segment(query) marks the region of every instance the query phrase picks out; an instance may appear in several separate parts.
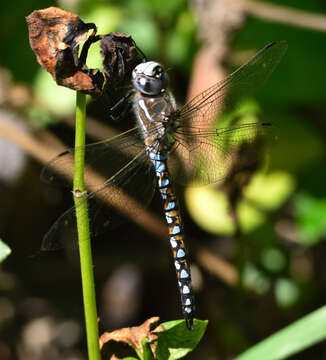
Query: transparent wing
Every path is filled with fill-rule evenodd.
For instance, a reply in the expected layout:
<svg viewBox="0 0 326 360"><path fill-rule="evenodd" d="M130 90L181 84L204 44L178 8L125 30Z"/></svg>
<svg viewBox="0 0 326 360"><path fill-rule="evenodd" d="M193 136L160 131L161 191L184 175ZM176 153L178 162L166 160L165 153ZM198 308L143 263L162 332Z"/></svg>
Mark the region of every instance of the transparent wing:
<svg viewBox="0 0 326 360"><path fill-rule="evenodd" d="M231 173L237 172L253 163L256 163L260 152L263 138L270 135L273 131L270 123L257 122L217 129L215 131L202 129L196 129L190 133L186 133L181 131L175 134L176 142L176 147L169 157L169 168L174 179L178 182L182 184L192 183L194 185L208 184L223 180ZM246 150L251 150L255 148L249 159L245 156Z"/></svg>
<svg viewBox="0 0 326 360"><path fill-rule="evenodd" d="M49 184L56 185L69 185L71 187L73 177L74 157L75 151L84 151L85 161L85 180L94 178L94 171L100 173L104 179L102 182L114 175L130 161L137 154L144 149L143 142L140 135L139 128L135 127L123 133L109 139L87 145L79 149L69 149L63 152L50 161L42 170L41 175L41 180ZM92 188L92 192L96 189Z"/></svg>
<svg viewBox="0 0 326 360"><path fill-rule="evenodd" d="M287 48L287 43L283 41L271 43L258 52L254 57L229 76L198 95L175 113L180 125L175 135L177 141L175 150L170 159L170 166L172 174L177 181L184 184L190 181L205 184L216 182L224 178L230 170L234 170L236 165L241 169L242 154L247 143L251 144L251 149L257 141L271 132L271 126L267 126L266 123L251 123L219 129L213 129L213 123L218 112L231 110L240 96L249 95L262 85L279 63ZM258 160L253 158L253 163Z"/></svg>
<svg viewBox="0 0 326 360"><path fill-rule="evenodd" d="M286 41L279 41L268 44L246 63L226 78L212 86L198 95L178 110L178 116L183 127L191 126L207 126L211 118L216 116L217 111L227 110L233 107L239 96L249 95L252 93L264 83L277 66L286 51L288 46Z"/></svg>
<svg viewBox="0 0 326 360"><path fill-rule="evenodd" d="M146 205L151 201L155 188L155 171L138 136L138 129L135 128L109 140L85 146L85 158L87 162L85 169L85 184L89 193L86 199L88 205L92 236L96 235L114 226L125 218L138 216L139 210L139 203ZM44 237L42 245L42 250L52 250L71 245L77 240L76 230L75 207L72 207L59 217ZM63 153L50 162L48 166L42 171L42 178L48 181L57 183L60 176L71 176L74 150L72 149ZM96 170L100 167L104 167L105 177L99 174Z"/></svg>

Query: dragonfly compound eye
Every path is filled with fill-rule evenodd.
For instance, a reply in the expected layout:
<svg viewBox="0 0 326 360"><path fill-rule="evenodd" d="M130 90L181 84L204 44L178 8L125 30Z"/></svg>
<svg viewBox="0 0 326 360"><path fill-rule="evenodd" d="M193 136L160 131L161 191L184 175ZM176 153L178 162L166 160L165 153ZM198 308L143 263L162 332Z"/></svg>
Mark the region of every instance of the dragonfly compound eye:
<svg viewBox="0 0 326 360"><path fill-rule="evenodd" d="M133 72L132 77L133 85L137 91L143 94L148 95L158 95L166 90L168 82L168 75L160 64L156 62L150 61L151 62L142 63L136 66Z"/></svg>

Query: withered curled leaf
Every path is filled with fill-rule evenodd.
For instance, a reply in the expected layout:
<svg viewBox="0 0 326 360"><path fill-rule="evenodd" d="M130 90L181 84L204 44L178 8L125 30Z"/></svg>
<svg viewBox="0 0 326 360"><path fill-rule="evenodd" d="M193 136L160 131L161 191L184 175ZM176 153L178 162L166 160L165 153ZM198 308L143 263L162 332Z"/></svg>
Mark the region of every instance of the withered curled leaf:
<svg viewBox="0 0 326 360"><path fill-rule="evenodd" d="M104 332L100 337L100 348L101 350L106 342L112 341L121 342L127 344L135 349L142 352L142 339L146 338L151 347L153 353L154 355L156 350L154 343L157 339L157 333L164 330L162 326L157 326L158 321L160 320L159 317L153 317L148 319L142 324L136 327L124 328L110 332Z"/></svg>
<svg viewBox="0 0 326 360"><path fill-rule="evenodd" d="M103 70L106 84L113 87L119 83L122 83L126 79L130 79L132 70L135 66L138 61L138 55L139 52L131 36L123 33L113 33L113 32L106 35L102 35L100 45L101 51L101 55L103 59Z"/></svg>
<svg viewBox="0 0 326 360"><path fill-rule="evenodd" d="M84 23L76 14L54 7L33 11L26 19L28 25L30 44L40 64L50 73L57 84L95 96L101 95L103 92L123 85L125 81L130 80L131 72L135 65L139 62L138 54L142 54L135 44L131 36L121 33L110 33L106 35L96 35L96 25L91 23ZM103 73L97 69L89 69L86 65L87 52L91 44L100 40L101 55L103 59ZM80 57L78 57L79 45L84 42ZM88 37L88 33L91 28L94 32Z"/></svg>
<svg viewBox="0 0 326 360"><path fill-rule="evenodd" d="M89 29L94 29L93 37L96 31L96 26L93 24L86 24L76 15L70 12L54 7L49 8L32 12L26 19L28 25L30 44L41 66L47 70L58 84L76 90L91 94L98 94L101 92L104 80L103 75L97 70L91 70L87 68L85 64L80 64L78 58L79 44L87 39Z"/></svg>

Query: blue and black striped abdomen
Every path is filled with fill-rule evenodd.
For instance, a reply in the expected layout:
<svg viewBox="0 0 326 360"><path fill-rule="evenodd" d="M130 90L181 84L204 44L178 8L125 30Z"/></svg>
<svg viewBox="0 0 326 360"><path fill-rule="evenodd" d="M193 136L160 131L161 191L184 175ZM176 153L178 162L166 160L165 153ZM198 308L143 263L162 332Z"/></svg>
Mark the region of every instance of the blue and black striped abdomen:
<svg viewBox="0 0 326 360"><path fill-rule="evenodd" d="M151 160L155 166L159 189L164 202L164 211L168 227L170 243L173 255L177 278L181 299L182 311L189 329L193 329L194 298L192 292L191 273L184 242L183 226L181 218L177 199L172 187L169 174L167 169L166 162L169 154L151 150L149 154Z"/></svg>

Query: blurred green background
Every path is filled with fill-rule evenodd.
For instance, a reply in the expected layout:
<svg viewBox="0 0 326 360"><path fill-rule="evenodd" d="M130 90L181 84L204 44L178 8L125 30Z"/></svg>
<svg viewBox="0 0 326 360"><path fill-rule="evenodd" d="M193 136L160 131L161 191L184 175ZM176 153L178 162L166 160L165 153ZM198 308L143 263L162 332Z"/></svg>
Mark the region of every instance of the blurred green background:
<svg viewBox="0 0 326 360"><path fill-rule="evenodd" d="M326 210L325 123L326 101L326 50L325 31L300 27L255 16L249 11L239 11L243 19L231 30L226 28L224 41L228 47L222 64L228 73L269 42L285 38L290 48L264 88L259 90L255 105L259 107L263 120L275 124L277 140L270 145L265 168L254 173L237 205L236 220L230 214L230 203L226 193L216 186L201 188L177 188L181 199L187 245L193 261L194 286L197 306L196 317L209 320L208 330L200 345L188 359L229 359L276 331L326 303L326 267L325 256ZM3 133L0 126L0 238L11 247L12 253L2 265L0 273L0 359L86 359L81 291L77 253L69 250L38 254L42 238L55 219L72 204L70 193L50 188L38 180L43 163L27 154ZM78 14L84 22L95 22L99 34L120 31L130 34L149 59L157 60L168 67L171 85L179 104L185 100L196 54L205 46L205 40L198 36L208 2L193 1L191 6L187 0L65 1L19 1L2 3L0 17L0 122L14 124L25 133L41 139L50 132L71 146L73 139L74 92L56 85L49 74L38 64L29 44L25 17L36 9L57 6ZM94 245L95 274L101 330L109 330L141 323L148 317L158 315L165 321L180 317L179 304L174 271L167 242L162 244L149 233L130 223L113 231ZM222 272L209 267L215 265L198 259L197 252L203 247L227 263L240 277L240 284L226 282ZM301 10L307 14L326 15L325 1L274 1L267 3ZM326 356L326 344L320 344L292 358L298 359L320 359ZM105 106L89 114L108 127L118 127L106 117ZM91 50L88 63L89 67L102 67L98 49L95 45ZM160 199L156 194L151 210L161 216ZM225 5L225 18L234 12ZM215 30L212 26L211 41Z"/></svg>

